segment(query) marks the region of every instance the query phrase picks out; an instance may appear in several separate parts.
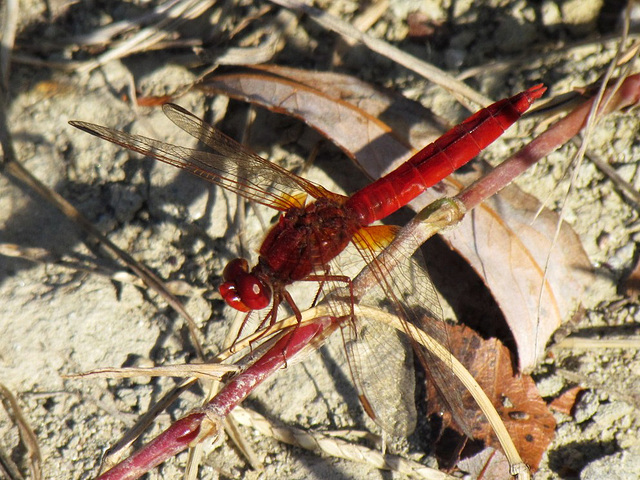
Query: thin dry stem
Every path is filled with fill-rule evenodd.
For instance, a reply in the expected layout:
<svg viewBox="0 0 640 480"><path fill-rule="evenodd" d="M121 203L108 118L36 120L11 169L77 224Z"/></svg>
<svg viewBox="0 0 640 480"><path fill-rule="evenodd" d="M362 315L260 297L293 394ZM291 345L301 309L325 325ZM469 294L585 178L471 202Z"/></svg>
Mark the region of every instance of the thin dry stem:
<svg viewBox="0 0 640 480"><path fill-rule="evenodd" d="M274 3L289 9L305 13L316 22L323 27L339 34L346 39L363 43L371 50L390 59L395 62L413 71L450 92L470 111L477 110L468 103L467 99L483 107L494 102L489 99L447 73L385 42L360 31L347 22L319 9L304 4L295 0L270 0Z"/></svg>
<svg viewBox="0 0 640 480"><path fill-rule="evenodd" d="M640 349L640 337L633 337L622 339L597 339L573 337L567 337L552 347L555 349L584 349L588 350L607 349L620 349L624 350L635 349Z"/></svg>
<svg viewBox="0 0 640 480"><path fill-rule="evenodd" d="M0 449L0 476L5 477L9 480L25 480L18 468L14 461L5 453L3 449Z"/></svg>
<svg viewBox="0 0 640 480"><path fill-rule="evenodd" d="M535 44L524 53L513 56L507 59L495 59L484 64L465 69L455 77L459 80L463 81L469 78L481 77L509 70L514 71L522 68L523 64L532 69L542 67L549 58L549 45L545 44L541 49L536 49ZM552 49L554 57L565 56L567 62L571 61L572 55L577 55L576 51L580 49L597 47L605 51L611 51L611 43L618 43L620 40L620 34L612 34L603 36L591 37L580 40L576 40L569 43L563 42L553 45ZM629 38L638 41L640 35L636 33L629 35ZM638 48L637 42L630 50Z"/></svg>
<svg viewBox="0 0 640 480"><path fill-rule="evenodd" d="M83 46L95 46L108 43L112 41L117 37L131 31L138 29L154 20L160 19L166 17L168 10L172 8L182 0L173 0L160 4L150 12L146 12L140 16L110 23L89 33L72 37L71 41Z"/></svg>
<svg viewBox="0 0 640 480"><path fill-rule="evenodd" d="M573 169L568 189L561 206L553 239L546 257L543 280L539 289L538 304L538 320L542 314L542 301L544 293L544 288L549 270L553 250L557 244L566 210L568 200L573 190L592 135L597 124L604 115L608 106L628 76L630 70L635 62L632 60L628 63L624 73L611 88L607 88L609 82L624 55L624 46L628 36L630 20L630 4L626 10L625 20L623 24L623 30L615 58L610 62L597 94L593 101L587 118L582 142L571 162ZM537 329L535 338L536 346L535 351L538 351L539 338ZM632 57L637 59L638 49Z"/></svg>
<svg viewBox="0 0 640 480"><path fill-rule="evenodd" d="M142 288L148 287L142 278L124 270L119 270L103 265L93 265L89 263L92 259L76 259L65 256L61 257L44 248L34 247L24 247L11 243L0 243L0 255L52 266L68 269L78 272L84 272L104 277L117 282L131 285ZM207 294L210 290L202 287L195 287L182 280L166 281L164 285L169 292L177 296L191 296Z"/></svg>
<svg viewBox="0 0 640 480"><path fill-rule="evenodd" d="M0 383L0 394L2 397L5 408L11 415L14 421L17 425L20 433L20 438L29 459L29 466L32 480L40 480L42 477L42 458L37 438L35 434L24 416L20 407L17 401L9 389L4 385Z"/></svg>
<svg viewBox="0 0 640 480"><path fill-rule="evenodd" d="M451 480L455 478L437 470L395 455L390 455L323 434L315 432L311 433L298 428L281 425L251 410L237 406L232 415L242 424L254 428L264 435L285 443L309 450L323 453L330 456L368 465L381 470L389 470L413 477L431 480Z"/></svg>
<svg viewBox="0 0 640 480"><path fill-rule="evenodd" d="M609 178L630 203L637 211L640 211L640 192L630 183L625 180L611 165L611 164L603 159L596 153L587 149L584 154L592 163L596 165L599 170ZM577 147L578 142L574 138L573 142Z"/></svg>
<svg viewBox="0 0 640 480"><path fill-rule="evenodd" d="M214 364L184 364L180 365L171 365L155 367L104 368L96 369L82 373L62 376L63 378L76 379L85 377L102 378L130 378L142 376L149 377L182 377L212 380L220 380L231 373L240 371L238 367L232 365Z"/></svg>
<svg viewBox="0 0 640 480"><path fill-rule="evenodd" d="M155 24L141 30L130 38L101 55L97 58L88 62L77 68L78 72L85 73L89 72L113 60L125 57L137 52L142 52L147 50L152 46L167 38L171 31L184 22L199 16L212 6L216 2L213 0L185 0L174 3L166 12L164 16Z"/></svg>
<svg viewBox="0 0 640 480"><path fill-rule="evenodd" d="M18 16L19 9L17 0L6 0L3 7L2 22L0 30L0 87L4 92L8 92L9 88L10 68L13 49L17 30Z"/></svg>
<svg viewBox="0 0 640 480"><path fill-rule="evenodd" d="M238 427L239 427L237 419L232 414L226 418L225 425L225 431L247 460L251 466L251 468L258 472L264 470L264 464Z"/></svg>

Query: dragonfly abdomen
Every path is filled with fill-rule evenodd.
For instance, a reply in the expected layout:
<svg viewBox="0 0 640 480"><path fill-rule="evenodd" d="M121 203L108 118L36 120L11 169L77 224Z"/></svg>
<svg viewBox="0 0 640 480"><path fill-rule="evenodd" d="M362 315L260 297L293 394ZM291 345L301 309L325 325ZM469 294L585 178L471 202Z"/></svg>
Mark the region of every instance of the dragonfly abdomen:
<svg viewBox="0 0 640 480"><path fill-rule="evenodd" d="M346 202L345 206L352 211L362 224L366 225L386 217L408 203L425 190L439 182L474 158L479 152L493 142L525 112L535 100L543 94L546 88L540 84L514 96L497 102L477 112L450 130L434 142L428 145L395 170L355 193Z"/></svg>

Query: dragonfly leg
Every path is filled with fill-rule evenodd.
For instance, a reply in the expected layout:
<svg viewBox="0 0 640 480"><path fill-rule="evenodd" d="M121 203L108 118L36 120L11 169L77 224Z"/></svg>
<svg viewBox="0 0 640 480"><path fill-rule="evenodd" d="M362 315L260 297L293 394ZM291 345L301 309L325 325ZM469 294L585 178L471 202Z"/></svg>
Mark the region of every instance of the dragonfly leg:
<svg viewBox="0 0 640 480"><path fill-rule="evenodd" d="M352 280L349 276L343 275L333 275L325 274L323 275L311 275L305 278L303 281L312 281L319 282L321 287L326 282L336 282L345 283L349 290L349 306L350 304L349 312L346 316L347 316L354 320L354 306L355 300L353 290L353 285ZM314 307L318 298L321 290L319 290L314 301L313 305ZM343 316L342 314L337 316Z"/></svg>
<svg viewBox="0 0 640 480"><path fill-rule="evenodd" d="M257 332L264 329L258 336L249 342L249 346L251 351L253 350L253 343L261 339L269 330L263 328L268 325L271 326L277 321L277 314L278 308L282 300L282 295L278 294L274 294L272 305L270 310L260 322L258 326L251 332L249 334ZM245 332L246 325L254 311L250 311L245 317L232 343L231 349L233 350L235 345L242 337Z"/></svg>
<svg viewBox="0 0 640 480"><path fill-rule="evenodd" d="M285 302L289 305L293 312L297 320L296 324L291 332L295 332L298 327L299 327L302 320L302 315L299 309L294 300L289 293L285 290L283 290L282 295ZM287 360L286 355L289 343L294 336L292 333L283 349L283 353L284 367L287 368ZM272 320L275 322L275 319Z"/></svg>
<svg viewBox="0 0 640 480"><path fill-rule="evenodd" d="M310 306L310 308L311 308L315 307L318 301L323 288L324 284L326 280L325 279L330 273L330 266L326 265L324 269L324 274L322 279L318 280L309 280L312 281L318 281L319 285L317 290L313 301Z"/></svg>
<svg viewBox="0 0 640 480"><path fill-rule="evenodd" d="M247 313L242 321L239 329L229 348L232 354L236 352L235 347L235 346L240 339L241 335L243 334L244 328L253 312L251 311ZM250 345L250 349L252 350L251 343Z"/></svg>

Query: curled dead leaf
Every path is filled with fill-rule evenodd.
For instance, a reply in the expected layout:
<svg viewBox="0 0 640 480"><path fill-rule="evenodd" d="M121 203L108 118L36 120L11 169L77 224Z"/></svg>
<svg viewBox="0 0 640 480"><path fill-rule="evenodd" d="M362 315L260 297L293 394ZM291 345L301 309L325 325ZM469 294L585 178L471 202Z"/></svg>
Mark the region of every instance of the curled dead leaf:
<svg viewBox="0 0 640 480"><path fill-rule="evenodd" d="M489 397L500 415L524 462L533 470L537 468L543 455L553 438L556 422L545 402L541 397L533 380L529 375L521 375L515 370L512 354L500 341L494 338L487 340L483 339L471 329L459 326L449 328L449 343L453 354L471 373ZM462 400L467 414L466 423L474 426L473 438L482 441L488 447L499 449L499 444L485 418L479 413L471 396L464 391ZM429 383L429 414L435 414L443 410L433 387ZM463 435L446 413L443 426Z"/></svg>

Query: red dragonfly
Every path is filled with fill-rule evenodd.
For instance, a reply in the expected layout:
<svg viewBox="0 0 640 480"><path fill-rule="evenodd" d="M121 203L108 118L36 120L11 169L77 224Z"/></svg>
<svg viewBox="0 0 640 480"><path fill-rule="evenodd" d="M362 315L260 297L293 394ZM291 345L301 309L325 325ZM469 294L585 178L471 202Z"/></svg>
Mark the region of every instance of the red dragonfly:
<svg viewBox="0 0 640 480"><path fill-rule="evenodd" d="M280 305L288 305L299 320L302 313L286 288L296 281L317 281L321 286L340 284L350 285L350 276L341 273L339 262L332 262L350 243L354 244L367 263L375 262L374 253L389 243L395 231L393 227L370 225L394 212L468 162L512 125L546 89L542 84L536 86L479 111L418 152L397 169L348 197L334 193L262 158L179 106L172 104L163 105L164 112L173 123L212 149L212 153L186 148L80 121L70 121L71 125L98 137L190 172L250 200L283 212L267 234L259 250L259 261L251 270L246 259L233 259L224 270L220 293L228 305L243 313L270 308L261 323L275 323ZM384 361L348 360L364 409L383 429L392 434L407 435L415 426L415 406L413 402L413 378L397 378L397 365L411 363L397 353L398 345L381 338L377 329L354 317L352 307L345 340L348 357L368 357L361 347ZM432 318L441 316L437 296L425 272L417 267L411 277L380 272L380 291L394 306L396 314L430 332L434 330ZM432 376L441 390L447 386L448 380ZM400 390L401 394L389 394L389 382ZM418 354L427 372L431 368L423 355ZM351 304L367 300L350 298Z"/></svg>

